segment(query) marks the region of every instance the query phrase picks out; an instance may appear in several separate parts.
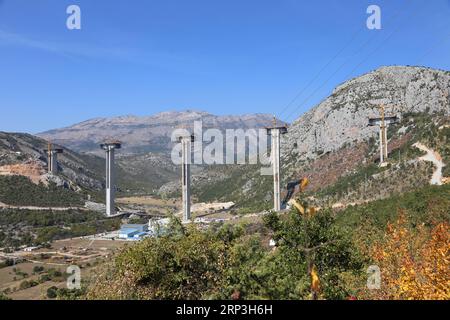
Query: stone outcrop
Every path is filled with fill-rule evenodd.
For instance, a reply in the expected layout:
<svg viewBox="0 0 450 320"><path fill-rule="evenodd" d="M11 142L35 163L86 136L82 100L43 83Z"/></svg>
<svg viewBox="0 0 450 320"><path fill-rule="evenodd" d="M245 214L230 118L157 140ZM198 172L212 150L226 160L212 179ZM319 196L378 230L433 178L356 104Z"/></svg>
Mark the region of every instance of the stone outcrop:
<svg viewBox="0 0 450 320"><path fill-rule="evenodd" d="M446 115L450 115L450 72L418 67L407 67L394 66L382 68L346 82L335 89L330 97L303 115L292 124L282 142L282 154L286 163L296 164L288 159L294 154L296 161L315 159L321 154L338 150L346 145L364 141L371 137L377 138L378 129L374 127L368 127L368 118L372 116L379 116L378 105L383 104L387 106L387 113L401 116L406 113L427 112L431 113L442 112Z"/></svg>

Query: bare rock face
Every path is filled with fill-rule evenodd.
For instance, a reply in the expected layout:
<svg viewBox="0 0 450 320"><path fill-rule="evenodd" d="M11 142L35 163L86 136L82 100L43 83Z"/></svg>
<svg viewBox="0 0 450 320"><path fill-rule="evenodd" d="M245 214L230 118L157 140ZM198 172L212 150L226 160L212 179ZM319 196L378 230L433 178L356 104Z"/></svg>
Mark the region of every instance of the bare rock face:
<svg viewBox="0 0 450 320"><path fill-rule="evenodd" d="M105 212L106 210L106 205L102 204L103 203L98 203L91 201L86 201L85 204L85 208L87 208L89 210L99 212Z"/></svg>
<svg viewBox="0 0 450 320"><path fill-rule="evenodd" d="M28 177L33 183L37 184L41 182L45 184L49 180L45 177L46 171L42 162L38 161L32 161L34 160L24 163L12 164L8 165L0 166L0 175L20 175Z"/></svg>
<svg viewBox="0 0 450 320"><path fill-rule="evenodd" d="M292 124L288 133L282 141L282 155L286 164L294 165L300 161L308 159L315 159L321 154L338 150L347 145L363 141L378 134L378 128L367 126L369 117L379 116L378 108L380 104L386 105L386 113L401 116L406 113L426 112L433 113L441 112L446 115L450 115L450 72L417 67L384 67L344 83L336 88L331 96L302 116Z"/></svg>

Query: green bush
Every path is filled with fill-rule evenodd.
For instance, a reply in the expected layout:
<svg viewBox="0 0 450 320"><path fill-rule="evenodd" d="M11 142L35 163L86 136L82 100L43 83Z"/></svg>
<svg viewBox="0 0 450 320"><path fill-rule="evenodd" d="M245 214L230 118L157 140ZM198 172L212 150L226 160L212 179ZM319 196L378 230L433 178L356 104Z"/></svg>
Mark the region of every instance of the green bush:
<svg viewBox="0 0 450 320"><path fill-rule="evenodd" d="M12 259L6 259L6 260L0 263L0 269L11 266L15 263L14 262Z"/></svg>
<svg viewBox="0 0 450 320"><path fill-rule="evenodd" d="M13 300L11 299L2 293L0 291L0 301L3 300Z"/></svg>
<svg viewBox="0 0 450 320"><path fill-rule="evenodd" d="M21 290L27 289L35 286L39 284L39 283L33 280L27 281L29 280L25 280L20 283L19 288Z"/></svg>
<svg viewBox="0 0 450 320"><path fill-rule="evenodd" d="M229 299L237 294L244 299L303 299L309 297L309 287L308 260L299 247L316 246L323 242L330 243L317 251L311 261L318 267L324 284L324 297L337 299L348 297L348 290L341 276L345 272L358 272L361 267L361 261L350 241L337 228L329 212L320 213L310 221L303 220L297 213L293 212L285 219L273 214L266 217L266 226L273 234L279 245L277 250L272 251L262 244L262 234L253 232L261 228L227 225L207 231L200 231L194 225L186 229L176 218L172 223L172 231L159 238L150 238L124 249L90 286L87 297L94 299Z"/></svg>
<svg viewBox="0 0 450 320"><path fill-rule="evenodd" d="M36 273L40 273L44 271L44 267L42 266L34 266L33 268L33 272Z"/></svg>
<svg viewBox="0 0 450 320"><path fill-rule="evenodd" d="M58 288L55 286L53 286L47 289L47 298L51 299L55 299L57 296Z"/></svg>

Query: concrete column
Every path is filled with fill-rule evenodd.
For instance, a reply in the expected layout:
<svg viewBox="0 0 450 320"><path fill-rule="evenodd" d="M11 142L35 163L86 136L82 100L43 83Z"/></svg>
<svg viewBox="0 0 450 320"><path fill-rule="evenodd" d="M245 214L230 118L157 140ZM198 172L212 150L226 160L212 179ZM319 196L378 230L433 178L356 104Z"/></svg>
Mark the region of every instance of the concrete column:
<svg viewBox="0 0 450 320"><path fill-rule="evenodd" d="M58 173L57 156L58 152L54 150L50 150L52 151L47 151L48 159L48 172L52 174L56 174Z"/></svg>
<svg viewBox="0 0 450 320"><path fill-rule="evenodd" d="M48 160L47 158L48 164L48 173L53 173L53 153L51 151L47 151Z"/></svg>
<svg viewBox="0 0 450 320"><path fill-rule="evenodd" d="M379 134L380 140L380 165L384 163L384 150L383 135L384 135L382 126L380 126Z"/></svg>
<svg viewBox="0 0 450 320"><path fill-rule="evenodd" d="M56 152L52 152L52 156L51 159L52 159L51 163L52 167L51 166L51 171L53 174L57 174L58 169L57 160L57 154Z"/></svg>
<svg viewBox="0 0 450 320"><path fill-rule="evenodd" d="M384 129L384 150L385 154L384 157L387 162L388 160L388 147L387 130L387 126L385 126Z"/></svg>
<svg viewBox="0 0 450 320"><path fill-rule="evenodd" d="M191 153L191 136L181 138L182 150L182 195L183 217L183 221L186 222L191 219L191 214L190 191L190 175Z"/></svg>
<svg viewBox="0 0 450 320"><path fill-rule="evenodd" d="M115 189L114 154L114 146L107 146L105 150L106 150L106 212L107 216L115 215Z"/></svg>
<svg viewBox="0 0 450 320"><path fill-rule="evenodd" d="M271 130L271 146L272 164L274 184L274 211L279 212L281 209L280 184L280 129L275 128Z"/></svg>

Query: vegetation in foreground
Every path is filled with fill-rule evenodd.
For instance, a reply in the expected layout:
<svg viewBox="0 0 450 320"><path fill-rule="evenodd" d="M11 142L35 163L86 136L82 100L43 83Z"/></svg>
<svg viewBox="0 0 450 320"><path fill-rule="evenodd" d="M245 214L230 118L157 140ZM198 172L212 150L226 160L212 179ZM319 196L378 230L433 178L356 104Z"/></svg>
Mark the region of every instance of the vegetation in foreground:
<svg viewBox="0 0 450 320"><path fill-rule="evenodd" d="M226 225L215 231L201 231L194 227L185 228L175 220L172 233L159 238L151 238L124 250L94 284L88 294L88 298L101 299L227 299L234 297L244 299L305 299L311 296L309 268L314 265L318 272L324 275L321 296L328 299L344 299L349 293L343 282L345 272L358 273L362 266L362 258L354 254L350 240L333 227L333 218L328 210L307 218L293 212L284 220L273 213L265 219L264 229L259 231L273 233L278 245L276 250L270 250L261 237L261 233L253 236L242 226L236 228Z"/></svg>
<svg viewBox="0 0 450 320"><path fill-rule="evenodd" d="M449 246L449 211L447 206L449 186L439 187L427 187L420 191L397 198L393 198L380 218L372 214L364 215L365 210L370 210L374 213L385 204L380 202L335 213L328 210L316 211L301 199L296 199L306 209L302 210L294 209L286 215L268 214L263 224L233 225L217 226L206 231L199 230L193 226L186 228L177 220L173 220L170 233L158 238L150 238L125 249L99 271L99 276L88 285L87 294L78 297L92 299L450 299L449 288L450 281L448 252ZM383 275L380 290L369 290L366 286L368 275L367 268L372 265L379 266ZM276 246L269 246L269 239L275 240Z"/></svg>

